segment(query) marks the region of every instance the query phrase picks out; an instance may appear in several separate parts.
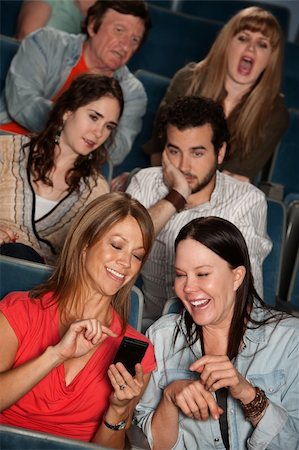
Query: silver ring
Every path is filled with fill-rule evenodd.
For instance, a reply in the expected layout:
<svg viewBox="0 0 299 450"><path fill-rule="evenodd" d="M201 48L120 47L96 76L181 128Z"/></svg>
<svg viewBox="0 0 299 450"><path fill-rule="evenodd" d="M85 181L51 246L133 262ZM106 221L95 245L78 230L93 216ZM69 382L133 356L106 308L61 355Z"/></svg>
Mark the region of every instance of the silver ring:
<svg viewBox="0 0 299 450"><path fill-rule="evenodd" d="M128 383L125 383L119 386L120 390L124 390L126 388L127 384Z"/></svg>

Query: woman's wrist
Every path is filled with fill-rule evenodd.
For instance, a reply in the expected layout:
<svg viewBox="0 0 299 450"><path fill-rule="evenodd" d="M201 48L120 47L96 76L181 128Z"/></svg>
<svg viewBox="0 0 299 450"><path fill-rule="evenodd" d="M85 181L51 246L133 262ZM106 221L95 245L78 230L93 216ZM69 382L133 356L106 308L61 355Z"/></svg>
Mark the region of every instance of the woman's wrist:
<svg viewBox="0 0 299 450"><path fill-rule="evenodd" d="M173 407L177 408L177 405L176 405L173 393L173 390L171 389L171 385L169 385L164 389L163 396L163 400L171 406L175 406Z"/></svg>
<svg viewBox="0 0 299 450"><path fill-rule="evenodd" d="M250 384L248 382L248 386L246 389L242 389L241 395L236 399L240 402L240 403L245 405L253 401L256 395L256 388Z"/></svg>
<svg viewBox="0 0 299 450"><path fill-rule="evenodd" d="M130 413L130 409L127 404L125 407L116 405L112 405L110 404L105 414L105 419L110 423L117 423L127 419Z"/></svg>
<svg viewBox="0 0 299 450"><path fill-rule="evenodd" d="M127 425L128 421L128 416L121 420L117 422L109 420L107 417L107 414L105 414L103 418L103 422L105 426L106 427L111 430L114 431L120 431L125 429Z"/></svg>
<svg viewBox="0 0 299 450"><path fill-rule="evenodd" d="M242 408L245 415L245 418L255 424L262 418L269 403L269 401L264 391L258 387L255 387L256 394L255 395L254 399L248 403L244 404L241 400L240 403Z"/></svg>
<svg viewBox="0 0 299 450"><path fill-rule="evenodd" d="M45 353L44 353L46 357L50 358L51 362L53 365L53 367L56 367L64 362L66 359L60 356L55 349L55 346L49 346L45 351Z"/></svg>

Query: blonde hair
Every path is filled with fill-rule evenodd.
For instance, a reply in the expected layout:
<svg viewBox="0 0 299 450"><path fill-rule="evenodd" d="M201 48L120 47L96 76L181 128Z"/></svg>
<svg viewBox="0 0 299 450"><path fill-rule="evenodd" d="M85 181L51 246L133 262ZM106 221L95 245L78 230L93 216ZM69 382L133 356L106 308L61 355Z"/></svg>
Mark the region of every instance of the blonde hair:
<svg viewBox="0 0 299 450"><path fill-rule="evenodd" d="M48 306L58 300L62 323L68 323L81 317L84 304L83 293L86 286L83 256L84 251L87 247L91 247L100 241L103 236L111 227L129 216L135 218L141 230L145 254L142 265L145 261L151 248L154 237L154 230L151 218L145 207L126 193L108 193L99 197L89 204L75 220L68 232L56 269L50 279L42 285L32 290L30 294L31 298L40 298L50 291L54 293L53 298L45 305ZM112 300L112 305L122 319L123 329L127 326L129 307L128 301L132 287L137 279L138 273L132 280L118 291Z"/></svg>
<svg viewBox="0 0 299 450"><path fill-rule="evenodd" d="M222 28L206 58L202 61L194 65L191 83L186 95L202 95L222 103L225 97L225 87L226 71L222 69L227 67L228 47L233 37L240 32L246 30L253 32L259 32L269 39L272 49L268 65L248 95L234 123L230 124L231 142L232 147L234 151L238 142L237 150L245 154L249 152L252 147L256 135L262 136L265 122L275 100L280 93L283 50L283 38L279 24L274 16L266 10L254 6L242 10L232 17L228 23Z"/></svg>

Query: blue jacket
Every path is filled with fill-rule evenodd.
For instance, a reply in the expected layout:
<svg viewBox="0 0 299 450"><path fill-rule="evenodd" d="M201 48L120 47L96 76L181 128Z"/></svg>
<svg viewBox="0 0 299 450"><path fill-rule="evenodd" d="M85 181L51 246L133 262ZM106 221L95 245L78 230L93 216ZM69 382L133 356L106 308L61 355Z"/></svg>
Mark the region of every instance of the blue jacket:
<svg viewBox="0 0 299 450"><path fill-rule="evenodd" d="M229 395L227 402L227 415L229 435L230 450L285 450L299 450L299 319L290 317L279 322L267 324L255 329L247 329L244 336L244 346L235 359L234 364L238 371L254 385L264 390L269 400L269 404L263 417L255 428L245 418L239 402ZM202 356L201 347L197 341L192 347L192 352L186 345L184 334L180 332L173 347L173 332L180 316L175 314L164 315L148 329L147 334L154 346L157 365L156 369L152 374L149 384L142 398L137 406L135 416L138 424L144 431L152 446L151 421L152 417L163 393L163 389L172 381L182 379L198 379L198 374L188 370L191 363ZM219 421L211 419L207 421L201 421L190 419L180 413L179 424L179 435L174 449L179 450L221 450L225 449L221 435ZM266 312L262 309L254 307L252 314L255 319L262 320L265 316Z"/></svg>
<svg viewBox="0 0 299 450"><path fill-rule="evenodd" d="M82 53L82 48L86 35L76 35L45 27L30 34L27 38L23 40L17 53L13 59L6 80L5 88L0 98L0 124L14 121L31 131L39 132L44 129L48 116L53 104L51 100L64 84L71 70L77 63ZM109 147L109 155L114 164L120 164L131 149L134 139L141 129L142 125L142 117L145 113L147 101L147 97L141 82L128 70L127 66L124 66L114 72L114 77L119 81L124 95L125 105L123 114L112 143Z"/></svg>

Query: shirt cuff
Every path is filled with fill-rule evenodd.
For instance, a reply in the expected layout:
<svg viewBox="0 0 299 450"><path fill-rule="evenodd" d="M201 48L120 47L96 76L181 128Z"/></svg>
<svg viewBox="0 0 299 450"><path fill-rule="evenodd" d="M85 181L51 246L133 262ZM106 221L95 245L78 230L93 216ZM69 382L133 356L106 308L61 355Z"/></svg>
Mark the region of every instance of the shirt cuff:
<svg viewBox="0 0 299 450"><path fill-rule="evenodd" d="M248 450L266 450L269 444L281 431L288 419L288 412L281 407L270 402L268 406L264 415L254 430L251 437L247 440Z"/></svg>

